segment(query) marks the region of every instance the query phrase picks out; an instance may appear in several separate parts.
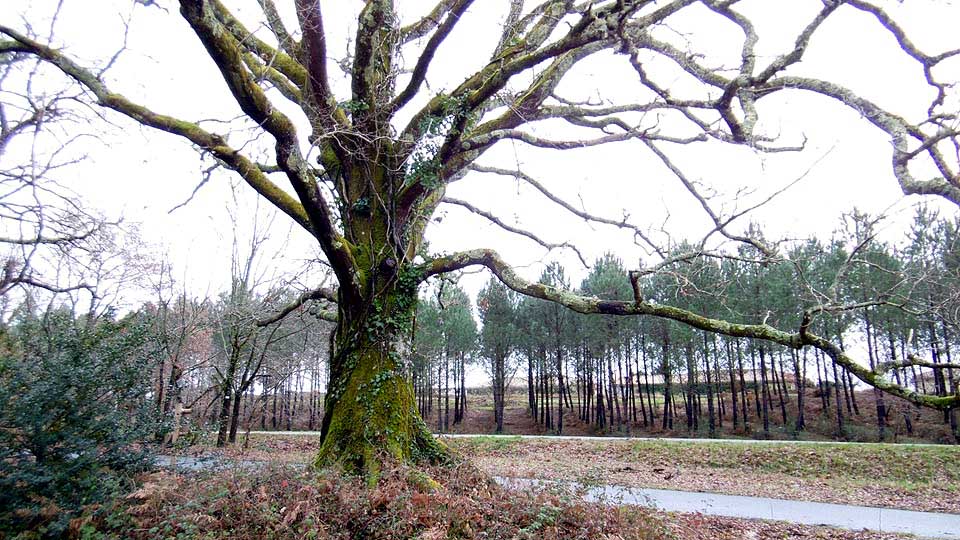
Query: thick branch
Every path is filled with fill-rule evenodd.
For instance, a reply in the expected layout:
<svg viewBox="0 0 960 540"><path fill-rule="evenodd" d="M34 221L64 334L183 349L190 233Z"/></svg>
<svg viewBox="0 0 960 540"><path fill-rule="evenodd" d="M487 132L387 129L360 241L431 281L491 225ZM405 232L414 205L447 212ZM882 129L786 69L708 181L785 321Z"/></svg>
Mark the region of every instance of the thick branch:
<svg viewBox="0 0 960 540"><path fill-rule="evenodd" d="M267 22L269 28L276 38L282 50L288 53L291 58L297 58L299 55L300 44L294 40L284 24L274 3L273 0L258 0Z"/></svg>
<svg viewBox="0 0 960 540"><path fill-rule="evenodd" d="M458 0L440 0L428 14L419 20L411 24L400 29L400 43L405 44L424 36L438 26L445 13L450 10Z"/></svg>
<svg viewBox="0 0 960 540"><path fill-rule="evenodd" d="M459 21L464 12L468 9L474 0L457 0L455 4L449 11L444 21L432 36L419 57L408 84L404 89L387 107L388 114L398 110L408 103L416 94L426 77L427 71L438 49Z"/></svg>
<svg viewBox="0 0 960 540"><path fill-rule="evenodd" d="M0 276L0 296L2 296L16 285L33 287L43 289L56 294L71 292L79 290L87 290L91 295L96 296L96 287L83 283L62 287L34 279L28 276L19 276L10 278L5 272L3 276Z"/></svg>
<svg viewBox="0 0 960 540"><path fill-rule="evenodd" d="M233 35L223 29L217 19L217 15L205 0L181 0L181 11L219 68L229 88L243 111L276 139L277 164L283 169L294 188L312 225L312 231L329 259L346 294L356 293L356 269L350 249L337 230L329 206L319 189L311 168L302 155L296 129L291 120L273 106L263 91L245 68L242 60L241 47Z"/></svg>
<svg viewBox="0 0 960 540"><path fill-rule="evenodd" d="M905 194L936 194L960 206L960 180L943 161L942 157L935 151L936 145L928 146L928 154L945 177L917 180L909 170L909 162L916 154L910 148L911 139L926 144L928 137L901 117L890 113L871 101L856 94L850 90L832 82L797 76L780 76L758 87L764 91L788 89L798 89L808 91L832 98L857 111L875 126L887 133L891 139L893 151L892 165L894 174ZM956 137L957 132L946 134L937 134L939 138Z"/></svg>
<svg viewBox="0 0 960 540"><path fill-rule="evenodd" d="M307 69L293 57L273 47L269 44L258 38L251 32L238 20L229 11L220 1L214 0L213 8L218 19L222 22L224 26L242 46L246 50L256 55L266 64L273 67L301 89L306 85L308 74ZM267 15L269 21L271 16Z"/></svg>
<svg viewBox="0 0 960 540"><path fill-rule="evenodd" d="M325 300L332 303L337 303L337 292L329 288L320 288L313 290L304 292L295 300L281 309L276 313L266 318L260 319L255 322L256 326L263 327L278 322L310 300ZM337 313L324 310L319 312L320 318L333 322L337 322ZM331 314L333 318L328 318Z"/></svg>
<svg viewBox="0 0 960 540"><path fill-rule="evenodd" d="M906 361L899 362L897 361L882 362L877 365L876 370L879 373L884 373L895 369L899 369L909 367L922 367L934 369L960 369L960 364L954 363L937 363L925 360L913 354L908 354Z"/></svg>
<svg viewBox="0 0 960 540"><path fill-rule="evenodd" d="M359 16L355 43L351 87L353 101L367 105L367 109L355 111L354 124L363 124L362 119L379 113L378 108L384 104L380 97L392 92L392 80L391 65L394 43L391 42L396 39L395 18L392 2L387 0L367 0L365 6Z"/></svg>
<svg viewBox="0 0 960 540"><path fill-rule="evenodd" d="M293 124L281 113L275 109L244 66L239 45L231 35L223 30L203 2L183 0L183 11L221 70L227 83L244 112L276 137L277 161L297 191L300 203L272 182L256 164L228 145L223 137L205 131L195 124L172 117L158 114L113 92L90 71L80 66L58 51L37 42L8 27L0 26L0 31L25 46L33 54L54 65L93 93L101 105L119 112L144 125L182 136L210 153L239 174L256 191L319 239L341 282L349 288L354 281L354 267L349 249L337 231L328 206L320 193L310 168L300 153L299 144Z"/></svg>
<svg viewBox="0 0 960 540"><path fill-rule="evenodd" d="M73 243L83 241L102 229L103 224L99 223L87 230L76 234L72 234L50 237L42 235L30 238L6 237L0 237L0 244L6 244L26 246L31 245L52 245Z"/></svg>
<svg viewBox="0 0 960 540"><path fill-rule="evenodd" d="M330 95L330 90L326 65L326 39L320 4L319 0L296 0L296 7L303 37L304 56L306 60L308 79L315 102L319 104L326 103Z"/></svg>
<svg viewBox="0 0 960 540"><path fill-rule="evenodd" d="M243 47L240 41L219 22L218 16L223 16L217 1L213 0L181 0L181 12L184 18L190 25L219 69L227 85L243 112L277 139L278 144L289 143L291 139L296 140L296 129L288 117L273 107L268 98L247 69L243 60Z"/></svg>

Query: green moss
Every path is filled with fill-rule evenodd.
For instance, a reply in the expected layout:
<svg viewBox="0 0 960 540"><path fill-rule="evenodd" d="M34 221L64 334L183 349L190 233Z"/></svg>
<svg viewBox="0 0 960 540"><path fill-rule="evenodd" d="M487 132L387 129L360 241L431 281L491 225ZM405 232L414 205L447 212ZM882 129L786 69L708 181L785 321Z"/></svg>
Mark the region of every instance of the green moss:
<svg viewBox="0 0 960 540"><path fill-rule="evenodd" d="M457 446L466 450L470 450L480 452L501 452L512 449L518 448L520 444L524 442L522 438L518 436L511 436L494 435L490 436L479 436L461 440L457 442Z"/></svg>
<svg viewBox="0 0 960 540"><path fill-rule="evenodd" d="M362 474L375 481L379 474L381 463L387 459L403 462L428 461L434 463L443 461L450 454L446 448L435 441L417 412L412 389L399 367L399 357L393 347L394 327L388 324L358 329L364 333L358 339L363 343L343 360L344 373L341 380L332 382L338 394L332 401L331 418L326 438L314 463L315 467L338 466L351 473Z"/></svg>

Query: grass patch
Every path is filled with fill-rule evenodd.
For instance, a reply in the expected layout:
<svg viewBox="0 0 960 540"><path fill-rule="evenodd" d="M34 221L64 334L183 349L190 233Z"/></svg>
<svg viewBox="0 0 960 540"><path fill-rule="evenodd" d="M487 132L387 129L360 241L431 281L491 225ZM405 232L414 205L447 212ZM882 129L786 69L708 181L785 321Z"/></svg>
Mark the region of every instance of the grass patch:
<svg viewBox="0 0 960 540"><path fill-rule="evenodd" d="M468 457L472 453L500 453L514 449L525 441L519 436L507 436L485 435L475 437L450 439L449 442L462 453Z"/></svg>
<svg viewBox="0 0 960 540"><path fill-rule="evenodd" d="M715 443L686 443L642 441L632 444L633 458L639 460L665 460L674 465L704 465L716 468L733 469L744 473L755 472L778 473L807 478L840 478L891 482L912 485L956 484L960 479L960 448L951 447L868 444L830 444L802 445Z"/></svg>

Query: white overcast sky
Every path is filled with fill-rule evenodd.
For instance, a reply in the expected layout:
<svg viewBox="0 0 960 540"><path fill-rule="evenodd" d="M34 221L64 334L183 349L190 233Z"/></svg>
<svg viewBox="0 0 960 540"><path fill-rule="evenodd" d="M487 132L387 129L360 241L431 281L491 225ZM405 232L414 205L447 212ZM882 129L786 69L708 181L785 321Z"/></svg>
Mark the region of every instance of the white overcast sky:
<svg viewBox="0 0 960 540"><path fill-rule="evenodd" d="M827 236L837 226L840 215L856 206L870 213L890 212L896 224L909 220L915 198L904 200L890 170L890 141L855 112L824 99L794 92L761 102L762 129L793 144L807 137L807 150L800 154L760 156L750 150L711 144L665 149L689 176L715 189L717 209L748 205L801 176L805 178L784 195L751 216L773 237ZM197 295L215 290L227 282L232 232L226 208L232 199L229 175L215 176L188 205L169 214L171 208L187 199L200 180L201 164L190 147L171 136L152 132L112 115L116 127L106 129L100 141L84 148L90 159L63 174L66 181L92 205L141 224L144 236L170 255L183 279ZM518 143L500 143L478 162L505 168L522 167L565 199L593 213L619 219L626 213L635 225L664 225L676 239L699 237L709 223L690 195L638 142L566 152L533 150ZM202 118L229 119L238 113L213 65L171 1L158 1L170 10L135 8L126 51L107 79L114 89L156 111L194 120ZM838 81L896 113L916 120L924 115L932 89L923 82L922 72L869 15L846 8L818 31L803 61L794 72ZM573 241L591 261L610 249L634 267L643 255L626 233L601 226L584 226L518 182L502 177L472 174L447 191L552 242ZM428 237L434 251L453 251L477 247L496 247L531 280L538 276L542 263L556 257L564 262L576 285L586 272L570 252L546 253L539 245L509 235L459 207L443 207ZM131 13L130 0L66 0L55 31L55 43L83 62L101 62L123 43L121 16ZM437 58L428 78L432 91L453 87L471 71L483 66L494 45L508 2L485 0L476 3ZM914 0L887 6L922 50L930 54L960 47L960 8L954 2ZM761 37L757 52L772 56L790 47L797 33L821 5L820 0L745 0L737 6L755 18ZM706 56L712 65L736 65L740 44L738 29L701 9L670 20L670 31ZM560 91L569 98L628 99L637 89L623 58L602 53L571 73ZM278 242L294 231L281 256L267 258L279 268L313 257L316 247L281 216L271 233ZM0 3L0 20L20 28L19 13L36 24L56 5L51 0L6 0ZM355 22L328 5L360 4L324 2L332 57L341 56ZM239 222L249 224L255 206L245 185L237 185ZM945 79L960 80L960 62L953 62L941 73ZM420 13L432 2L397 2ZM257 9L254 0L242 0L240 17ZM486 278L467 277L466 286L475 292ZM537 133L559 136L564 132L545 124ZM730 197L744 187L753 194L736 201ZM340 99L349 99L340 81Z"/></svg>

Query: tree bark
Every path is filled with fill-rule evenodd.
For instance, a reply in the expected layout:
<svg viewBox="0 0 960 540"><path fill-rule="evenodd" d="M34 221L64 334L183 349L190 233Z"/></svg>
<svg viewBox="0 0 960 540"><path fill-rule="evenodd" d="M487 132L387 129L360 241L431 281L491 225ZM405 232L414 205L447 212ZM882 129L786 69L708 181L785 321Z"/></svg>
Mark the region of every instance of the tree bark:
<svg viewBox="0 0 960 540"><path fill-rule="evenodd" d="M350 471L363 472L371 478L377 477L381 463L385 457L407 462L420 461L436 462L445 460L448 454L444 446L436 441L417 412L411 382L406 378L404 364L408 347L409 325L416 307L416 280L405 279L402 275L396 279L387 279L374 288L379 293L373 307L341 297L338 306L339 320L334 338L334 354L331 359L330 382L324 405L324 414L321 424L321 447L314 464L319 467L337 462Z"/></svg>

